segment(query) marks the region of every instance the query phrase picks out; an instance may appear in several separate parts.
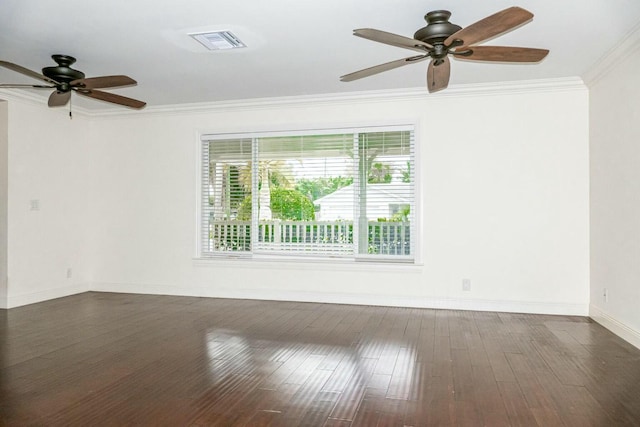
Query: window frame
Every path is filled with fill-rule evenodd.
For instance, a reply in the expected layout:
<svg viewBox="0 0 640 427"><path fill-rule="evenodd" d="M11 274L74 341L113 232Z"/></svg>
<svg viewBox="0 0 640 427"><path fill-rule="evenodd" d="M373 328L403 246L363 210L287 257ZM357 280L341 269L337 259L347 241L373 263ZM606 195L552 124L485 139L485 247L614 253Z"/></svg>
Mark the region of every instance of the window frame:
<svg viewBox="0 0 640 427"><path fill-rule="evenodd" d="M353 126L328 126L297 129L279 129L241 132L200 132L197 138L196 208L195 259L199 261L229 259L280 261L284 262L297 260L326 263L353 263L362 262L403 265L421 265L421 251L422 207L420 193L419 163L418 126L415 122L406 122L375 125ZM249 139L253 141L257 138L311 136L353 133L357 140L357 134L385 132L411 131L410 155L411 167L410 173L413 195L413 206L410 223L410 255L395 255L361 254L355 250L347 255L319 254L308 254L292 251L253 251L256 216L252 214L251 227L251 251L205 251L204 224L205 209L204 205L203 176L204 161L209 162L208 152L205 160L204 146L209 142L217 140ZM252 149L251 162L259 161L256 149ZM258 202L257 197L252 197L254 211ZM252 181L257 180L257 174L252 172ZM353 219L355 228L357 220Z"/></svg>

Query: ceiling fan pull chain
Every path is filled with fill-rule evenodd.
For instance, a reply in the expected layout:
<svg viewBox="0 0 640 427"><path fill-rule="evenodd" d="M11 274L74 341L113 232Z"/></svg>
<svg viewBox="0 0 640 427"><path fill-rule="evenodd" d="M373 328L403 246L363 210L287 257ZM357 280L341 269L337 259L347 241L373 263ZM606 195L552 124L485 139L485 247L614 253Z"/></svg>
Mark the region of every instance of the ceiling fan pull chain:
<svg viewBox="0 0 640 427"><path fill-rule="evenodd" d="M69 117L71 121L73 117L72 116L72 98L69 98Z"/></svg>

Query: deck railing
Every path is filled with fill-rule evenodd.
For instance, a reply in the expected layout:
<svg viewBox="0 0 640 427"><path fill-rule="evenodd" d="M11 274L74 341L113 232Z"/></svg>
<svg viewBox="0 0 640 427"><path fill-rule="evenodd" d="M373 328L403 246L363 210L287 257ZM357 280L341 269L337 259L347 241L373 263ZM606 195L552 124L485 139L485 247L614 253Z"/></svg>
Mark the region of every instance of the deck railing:
<svg viewBox="0 0 640 427"><path fill-rule="evenodd" d="M253 250L264 251L283 251L294 252L344 254L354 252L354 227L352 221L291 221L269 220L258 222L257 238L254 242ZM386 255L410 255L410 225L406 222L368 221L368 244L367 253ZM209 223L209 233L208 250L212 252L229 251L251 251L251 222L232 220L228 221L216 220Z"/></svg>

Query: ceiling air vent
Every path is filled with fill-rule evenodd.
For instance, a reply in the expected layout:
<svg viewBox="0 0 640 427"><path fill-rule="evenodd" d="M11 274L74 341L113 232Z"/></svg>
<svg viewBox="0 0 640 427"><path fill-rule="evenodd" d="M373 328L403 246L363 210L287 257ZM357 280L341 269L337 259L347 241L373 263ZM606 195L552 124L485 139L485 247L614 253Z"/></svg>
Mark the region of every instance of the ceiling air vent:
<svg viewBox="0 0 640 427"><path fill-rule="evenodd" d="M220 50L242 48L247 46L231 32L226 30L224 31L209 32L205 33L189 34L189 35L210 50Z"/></svg>

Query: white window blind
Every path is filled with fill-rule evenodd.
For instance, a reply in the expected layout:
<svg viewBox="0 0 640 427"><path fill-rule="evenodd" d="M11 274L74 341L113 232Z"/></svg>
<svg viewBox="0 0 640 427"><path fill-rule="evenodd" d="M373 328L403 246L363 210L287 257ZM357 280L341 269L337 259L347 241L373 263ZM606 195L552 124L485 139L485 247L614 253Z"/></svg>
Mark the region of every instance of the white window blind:
<svg viewBox="0 0 640 427"><path fill-rule="evenodd" d="M202 158L202 225L201 229L202 249L203 254L230 251L251 252L251 208L250 201L252 189L252 139L223 139L213 141L203 141Z"/></svg>
<svg viewBox="0 0 640 427"><path fill-rule="evenodd" d="M250 137L228 138L206 135L202 140L202 256L236 252L260 254L277 254L406 260L412 260L415 241L413 219L415 209L413 177L414 163L414 149L413 130L408 128L379 130L306 132L302 134L254 135Z"/></svg>

